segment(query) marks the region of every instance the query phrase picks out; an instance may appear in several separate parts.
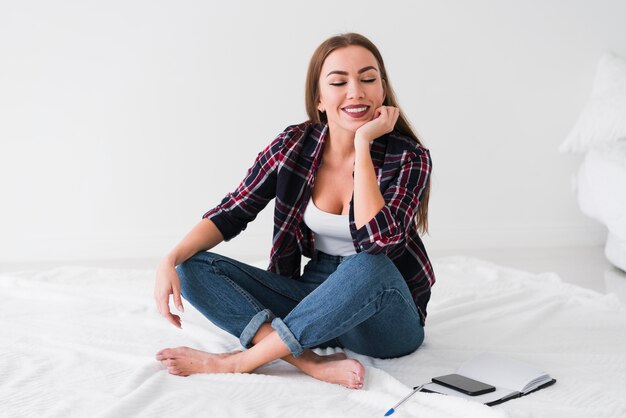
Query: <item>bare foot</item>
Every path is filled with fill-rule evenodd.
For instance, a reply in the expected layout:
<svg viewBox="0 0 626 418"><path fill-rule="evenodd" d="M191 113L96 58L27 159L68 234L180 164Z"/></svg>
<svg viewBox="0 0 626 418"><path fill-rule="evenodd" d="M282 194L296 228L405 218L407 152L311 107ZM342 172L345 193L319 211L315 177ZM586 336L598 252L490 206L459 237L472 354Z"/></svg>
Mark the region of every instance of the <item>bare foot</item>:
<svg viewBox="0 0 626 418"><path fill-rule="evenodd" d="M225 360L229 357L240 352L239 350L227 353L218 354L214 354L186 347L179 347L177 348L169 348L159 351L156 355L156 359L160 361L168 370L170 374L181 376L187 376L198 373L230 373L234 372L234 366Z"/></svg>
<svg viewBox="0 0 626 418"><path fill-rule="evenodd" d="M297 359L301 359L298 367L305 373L319 380L344 386L353 389L362 389L365 371L361 363L354 359L350 359L343 353L338 353L326 356L320 356L311 351L306 351Z"/></svg>
<svg viewBox="0 0 626 418"><path fill-rule="evenodd" d="M349 359L343 352L325 356L320 356L307 349L303 354L297 358L290 358L298 368L307 374L319 380L344 386L348 388L359 389L363 388L364 368L356 359ZM236 373L236 364L228 358L242 352L238 351L219 354L214 354L186 347L166 348L158 352L156 357L168 370L171 375L186 376L199 373Z"/></svg>

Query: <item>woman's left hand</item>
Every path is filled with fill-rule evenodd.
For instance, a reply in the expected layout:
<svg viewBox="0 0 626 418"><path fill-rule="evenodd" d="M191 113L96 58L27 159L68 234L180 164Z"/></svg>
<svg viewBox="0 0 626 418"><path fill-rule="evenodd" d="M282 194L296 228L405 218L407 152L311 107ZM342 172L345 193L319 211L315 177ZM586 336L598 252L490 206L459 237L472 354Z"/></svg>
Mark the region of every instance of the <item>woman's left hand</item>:
<svg viewBox="0 0 626 418"><path fill-rule="evenodd" d="M375 110L375 115L373 119L360 127L355 133L355 141L361 141L368 144L372 141L381 136L392 131L399 117L400 112L399 108L391 106L381 106Z"/></svg>

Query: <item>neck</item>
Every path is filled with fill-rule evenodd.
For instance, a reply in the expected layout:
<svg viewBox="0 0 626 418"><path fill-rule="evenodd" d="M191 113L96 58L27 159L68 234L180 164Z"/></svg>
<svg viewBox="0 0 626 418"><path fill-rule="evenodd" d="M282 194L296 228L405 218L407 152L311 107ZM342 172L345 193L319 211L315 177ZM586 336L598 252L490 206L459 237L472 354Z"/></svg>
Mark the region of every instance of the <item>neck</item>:
<svg viewBox="0 0 626 418"><path fill-rule="evenodd" d="M341 159L346 159L353 158L355 150L354 143L355 133L353 132L337 129L332 129L332 125L329 126L325 147L325 153L332 155L333 157L337 157Z"/></svg>

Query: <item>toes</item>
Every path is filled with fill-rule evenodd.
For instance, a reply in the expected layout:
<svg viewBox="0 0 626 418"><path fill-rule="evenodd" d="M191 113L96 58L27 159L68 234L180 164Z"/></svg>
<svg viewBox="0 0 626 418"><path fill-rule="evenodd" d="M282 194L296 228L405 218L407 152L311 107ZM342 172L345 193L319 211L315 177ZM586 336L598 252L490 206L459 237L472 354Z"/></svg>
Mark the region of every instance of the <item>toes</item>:
<svg viewBox="0 0 626 418"><path fill-rule="evenodd" d="M355 364L354 365L355 369L354 370L355 374L358 376L360 381L363 381L365 373L365 369L361 363L356 360L354 360Z"/></svg>
<svg viewBox="0 0 626 418"><path fill-rule="evenodd" d="M167 348L159 351L156 355L156 359L160 361L164 359L171 358L172 358L173 352L173 350L169 348Z"/></svg>
<svg viewBox="0 0 626 418"><path fill-rule="evenodd" d="M166 348L159 351L156 355L157 360L161 360L169 358L175 358L183 356L188 355L191 349L187 347L179 347L175 348Z"/></svg>
<svg viewBox="0 0 626 418"><path fill-rule="evenodd" d="M359 375L354 372L352 372L347 378L347 383L345 386L352 389L358 389L363 386L362 385L362 380L361 382Z"/></svg>
<svg viewBox="0 0 626 418"><path fill-rule="evenodd" d="M355 388L359 389L363 387L364 378L365 370L361 363L355 360L353 372Z"/></svg>
<svg viewBox="0 0 626 418"><path fill-rule="evenodd" d="M182 370L176 367L168 367L168 372L173 375L182 377L186 377L190 375L191 373L188 371Z"/></svg>
<svg viewBox="0 0 626 418"><path fill-rule="evenodd" d="M360 389L361 388L363 387L363 383L364 381L363 376L359 375L360 374L355 374L355 378L354 383L355 387Z"/></svg>
<svg viewBox="0 0 626 418"><path fill-rule="evenodd" d="M351 379L348 379L348 383L344 384L344 386L350 389L362 389L363 387L363 383L360 381L355 377Z"/></svg>

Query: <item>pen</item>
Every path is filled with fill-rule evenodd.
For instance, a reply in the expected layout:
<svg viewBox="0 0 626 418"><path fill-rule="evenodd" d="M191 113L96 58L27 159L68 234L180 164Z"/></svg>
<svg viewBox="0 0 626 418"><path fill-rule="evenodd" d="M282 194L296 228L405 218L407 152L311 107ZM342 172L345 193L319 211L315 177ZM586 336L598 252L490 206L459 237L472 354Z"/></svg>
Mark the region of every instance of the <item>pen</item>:
<svg viewBox="0 0 626 418"><path fill-rule="evenodd" d="M421 390L426 384L422 384L416 388L393 407L386 412L384 416L388 416L394 413L396 408L397 408L403 403L407 400L413 395Z"/></svg>

